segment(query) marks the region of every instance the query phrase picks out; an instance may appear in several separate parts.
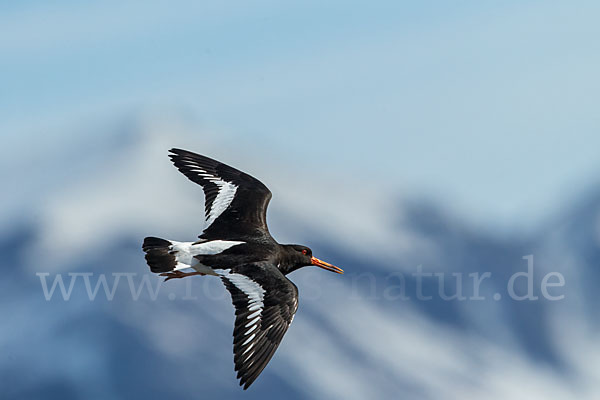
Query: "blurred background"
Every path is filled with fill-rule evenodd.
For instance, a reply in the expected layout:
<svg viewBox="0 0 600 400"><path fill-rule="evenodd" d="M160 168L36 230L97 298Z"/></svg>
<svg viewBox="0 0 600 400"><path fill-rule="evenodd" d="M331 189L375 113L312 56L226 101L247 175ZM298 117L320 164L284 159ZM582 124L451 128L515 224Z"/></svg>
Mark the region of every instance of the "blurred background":
<svg viewBox="0 0 600 400"><path fill-rule="evenodd" d="M159 1L31 1L0 2L0 133L2 138L0 216L0 397L4 399L246 398L333 399L598 399L600 348L597 286L600 281L600 157L600 77L600 5L593 1L511 1L249 2ZM224 161L261 179L274 193L269 212L270 231L280 242L309 244L316 255L345 269L343 277L308 268L290 274L300 291L299 313L269 366L246 393L236 385L232 352L233 306L218 280L207 277L164 282L149 273L140 248L143 237L150 235L185 241L194 240L203 227L203 193L171 166L166 152L177 146ZM510 276L527 270L528 255L534 256L533 288L538 300L517 301L506 295ZM540 294L541 281L550 272L561 273L565 283L550 292L565 298L551 301ZM476 297L469 274L490 272ZM437 274L423 279L421 289L431 300L417 300L418 271ZM446 300L438 294L441 282L449 295L461 289L467 299ZM112 293L96 286L103 275ZM528 290L524 279L519 278L518 293Z"/></svg>

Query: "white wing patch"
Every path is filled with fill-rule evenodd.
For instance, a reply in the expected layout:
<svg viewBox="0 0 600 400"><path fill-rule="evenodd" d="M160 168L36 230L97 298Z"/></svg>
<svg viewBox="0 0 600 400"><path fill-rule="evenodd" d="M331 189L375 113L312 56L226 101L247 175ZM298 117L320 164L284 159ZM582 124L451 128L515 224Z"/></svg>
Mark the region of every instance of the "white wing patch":
<svg viewBox="0 0 600 400"><path fill-rule="evenodd" d="M171 244L170 249L175 255L177 263L175 270L179 270L183 269L196 267L200 262L194 257L197 255L214 255L219 254L233 246L246 243L242 241L233 241L217 240L199 243L189 242L179 242L170 240Z"/></svg>
<svg viewBox="0 0 600 400"><path fill-rule="evenodd" d="M212 204L206 219L206 224L205 229L207 229L229 206L233 200L238 186L224 180L209 173L197 166L195 166L190 170L198 173L198 175L213 183L218 186L218 192Z"/></svg>
<svg viewBox="0 0 600 400"><path fill-rule="evenodd" d="M222 270L221 275L231 282L232 284L246 295L248 299L248 311L254 311L247 319L253 319L244 326L245 330L244 336L252 335L245 343L251 340L255 336L252 333L258 326L262 312L264 308L264 298L265 290L257 283L245 275L233 273L229 273L229 270Z"/></svg>

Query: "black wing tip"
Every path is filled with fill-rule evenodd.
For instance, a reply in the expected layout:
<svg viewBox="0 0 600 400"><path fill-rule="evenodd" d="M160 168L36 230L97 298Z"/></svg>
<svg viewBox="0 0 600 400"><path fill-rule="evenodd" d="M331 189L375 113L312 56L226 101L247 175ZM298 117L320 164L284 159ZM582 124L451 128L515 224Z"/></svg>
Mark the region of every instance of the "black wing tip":
<svg viewBox="0 0 600 400"><path fill-rule="evenodd" d="M167 154L173 163L182 162L190 162L188 161L199 162L210 165L217 164L221 163L218 161L202 155L191 151L177 148L172 148L168 151L172 154Z"/></svg>
<svg viewBox="0 0 600 400"><path fill-rule="evenodd" d="M254 375L238 377L239 381L239 386L243 387L243 390L247 390L256 380L260 374L260 371L258 374ZM262 373L262 368L261 371Z"/></svg>
<svg viewBox="0 0 600 400"><path fill-rule="evenodd" d="M169 154L170 157L177 156L194 156L205 157L198 153L192 152L192 151L179 148L171 148L170 150L169 148L169 153L173 153L174 154Z"/></svg>
<svg viewBox="0 0 600 400"><path fill-rule="evenodd" d="M196 153L186 150L178 148L171 148L168 155L173 161L177 159L177 158L186 157L199 157L200 155Z"/></svg>
<svg viewBox="0 0 600 400"><path fill-rule="evenodd" d="M173 148L168 151L172 154L168 154L168 155L172 163L179 169L183 172L180 167L184 166L181 163L186 159L199 157L199 155L195 153L182 149L177 148Z"/></svg>
<svg viewBox="0 0 600 400"><path fill-rule="evenodd" d="M173 148L169 150L169 153L171 154L168 154L169 158L173 161L177 160L176 159L186 155L187 154L189 154L189 152L185 150L176 148Z"/></svg>
<svg viewBox="0 0 600 400"><path fill-rule="evenodd" d="M240 378L239 386L243 387L243 390L247 390L252 384L255 380L256 379L248 379L242 378L241 380Z"/></svg>

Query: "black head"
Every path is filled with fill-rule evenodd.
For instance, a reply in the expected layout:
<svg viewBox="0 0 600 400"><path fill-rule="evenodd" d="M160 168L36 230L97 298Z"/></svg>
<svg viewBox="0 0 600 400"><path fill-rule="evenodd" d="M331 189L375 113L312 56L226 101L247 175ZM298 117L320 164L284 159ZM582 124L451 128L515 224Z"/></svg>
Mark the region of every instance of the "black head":
<svg viewBox="0 0 600 400"><path fill-rule="evenodd" d="M305 246L299 245L283 245L283 256L279 263L279 269L285 274L289 273L304 266L314 265L327 270L341 274L343 274L343 270L328 263L313 257L311 249Z"/></svg>

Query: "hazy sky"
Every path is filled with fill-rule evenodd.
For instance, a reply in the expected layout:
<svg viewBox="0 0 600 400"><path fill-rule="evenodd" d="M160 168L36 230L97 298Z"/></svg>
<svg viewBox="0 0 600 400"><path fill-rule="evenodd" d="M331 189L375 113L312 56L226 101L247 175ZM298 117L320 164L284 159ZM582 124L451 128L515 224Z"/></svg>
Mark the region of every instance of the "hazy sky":
<svg viewBox="0 0 600 400"><path fill-rule="evenodd" d="M381 2L317 1L287 2L107 1L94 3L25 1L0 3L0 127L5 145L41 151L48 142L61 143L74 135L99 134L85 127L137 113L193 115L204 133L258 152L257 157L307 164L314 172L322 168L373 180L400 194L415 196L426 194L475 219L502 224L529 224L557 209L566 196L577 194L585 185L595 183L595 173L600 166L600 114L598 110L600 87L600 3L589 1L458 1Z"/></svg>
<svg viewBox="0 0 600 400"><path fill-rule="evenodd" d="M243 1L105 0L100 2L23 0L0 2L0 183L0 237L6 237L4 261L24 266L24 274L12 274L3 283L9 330L0 331L0 345L26 354L7 358L11 374L45 390L121 391L122 376L115 380L114 356L104 344L106 334L172 354L168 365L194 372L186 382L194 387L197 359L218 351L210 340L189 340L192 329L215 338L230 327L230 304L193 303L222 325L215 325L171 301L121 303L127 307L98 307L92 314L85 299L67 304L44 302L36 280L34 296L29 290L33 271L147 271L138 242L146 234L191 241L198 233L202 217L200 187L191 184L170 165L166 149L181 145L254 173L274 191L269 213L269 229L280 242L300 242L347 261L345 281L324 275L320 301L302 291L302 308L274 362L293 367L291 375L272 363L270 371L313 397L375 398L422 386L432 398L550 398L597 397L599 353L595 319L594 270L593 208L585 209L586 225L574 218L571 227L558 223L530 239L501 242L487 235L476 236L462 224L462 216L483 227L531 227L589 188L598 185L600 134L600 1L467 1ZM384 303L356 293L353 279L368 271L411 272L421 264L428 271L494 271L494 277L525 267L520 251L535 253L537 269L565 272L568 300L540 306L502 302L459 302L448 315L437 303ZM455 213L441 220L442 228L405 225L394 197L425 197ZM218 376L209 389L235 386L228 347L218 355L226 362L206 376ZM179 338L190 345L175 349L164 329L181 326ZM557 366L533 356L547 342ZM303 291L316 281L298 274L293 277ZM107 324L107 330L71 329L91 322ZM34 223L35 233L13 227L22 219ZM19 334L24 328L38 332L24 341ZM121 132L139 136L113 140ZM132 346L133 361L142 347ZM336 332L342 340L328 340Z"/></svg>

